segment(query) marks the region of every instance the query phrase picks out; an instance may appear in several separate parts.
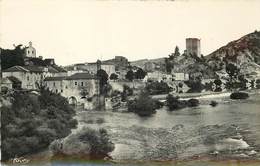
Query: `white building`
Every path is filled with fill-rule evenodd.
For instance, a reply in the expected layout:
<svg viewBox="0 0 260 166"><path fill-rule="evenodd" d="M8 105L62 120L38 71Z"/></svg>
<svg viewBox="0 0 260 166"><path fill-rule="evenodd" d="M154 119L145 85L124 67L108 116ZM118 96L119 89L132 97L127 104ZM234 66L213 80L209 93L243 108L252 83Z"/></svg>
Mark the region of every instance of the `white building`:
<svg viewBox="0 0 260 166"><path fill-rule="evenodd" d="M29 46L25 48L25 56L27 57L31 57L35 58L36 56L36 49L32 46L32 42L29 42Z"/></svg>
<svg viewBox="0 0 260 166"><path fill-rule="evenodd" d="M184 73L180 72L181 73L173 72L172 75L174 80L177 81L182 81L189 80L189 74L188 73Z"/></svg>

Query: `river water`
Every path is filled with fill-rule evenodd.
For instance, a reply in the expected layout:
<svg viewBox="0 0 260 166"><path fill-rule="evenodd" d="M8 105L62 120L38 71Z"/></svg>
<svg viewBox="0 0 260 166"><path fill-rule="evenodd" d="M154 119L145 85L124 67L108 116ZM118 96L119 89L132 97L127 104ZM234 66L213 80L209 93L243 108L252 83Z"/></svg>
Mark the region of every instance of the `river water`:
<svg viewBox="0 0 260 166"><path fill-rule="evenodd" d="M115 143L115 150L110 154L114 162L151 161L156 161L191 160L205 158L210 158L219 161L234 159L243 160L259 160L260 156L260 94L253 94L246 100L239 100L235 101L223 96L213 99L220 103L214 108L207 104L209 102L207 98L201 98L201 106L194 108L188 108L176 111L169 111L165 108L159 109L156 114L151 117L144 118L132 113L126 113L107 111L86 111L78 112L77 117L79 124L79 129L84 126L95 128L103 128L107 129L113 143ZM104 123L96 123L101 120Z"/></svg>

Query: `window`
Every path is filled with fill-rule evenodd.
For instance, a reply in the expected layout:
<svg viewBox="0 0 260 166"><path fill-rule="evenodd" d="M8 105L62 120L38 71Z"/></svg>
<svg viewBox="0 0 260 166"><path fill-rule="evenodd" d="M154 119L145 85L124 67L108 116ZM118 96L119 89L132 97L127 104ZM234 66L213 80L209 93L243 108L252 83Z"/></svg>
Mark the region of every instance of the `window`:
<svg viewBox="0 0 260 166"><path fill-rule="evenodd" d="M53 82L53 86L55 86L55 82Z"/></svg>
<svg viewBox="0 0 260 166"><path fill-rule="evenodd" d="M56 93L58 93L58 90L56 88Z"/></svg>
<svg viewBox="0 0 260 166"><path fill-rule="evenodd" d="M27 76L27 81L29 81L29 76Z"/></svg>
<svg viewBox="0 0 260 166"><path fill-rule="evenodd" d="M30 51L28 49L28 54L30 54Z"/></svg>
<svg viewBox="0 0 260 166"><path fill-rule="evenodd" d="M34 54L34 51L32 51L32 54Z"/></svg>
<svg viewBox="0 0 260 166"><path fill-rule="evenodd" d="M81 82L81 86L84 86L84 82Z"/></svg>
<svg viewBox="0 0 260 166"><path fill-rule="evenodd" d="M75 85L77 85L77 82L75 82Z"/></svg>
<svg viewBox="0 0 260 166"><path fill-rule="evenodd" d="M61 90L61 93L63 93L63 90Z"/></svg>

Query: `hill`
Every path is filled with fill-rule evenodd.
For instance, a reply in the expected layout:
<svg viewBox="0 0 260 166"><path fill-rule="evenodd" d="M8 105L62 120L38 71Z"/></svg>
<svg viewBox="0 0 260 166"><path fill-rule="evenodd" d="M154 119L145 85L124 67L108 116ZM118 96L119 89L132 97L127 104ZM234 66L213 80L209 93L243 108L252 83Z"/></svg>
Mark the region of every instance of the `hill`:
<svg viewBox="0 0 260 166"><path fill-rule="evenodd" d="M231 42L215 51L207 56L206 55L206 60L213 70L216 71L222 70L224 69L226 64L229 63L233 63L241 67L241 72L244 74L249 74L253 72L259 72L260 74L260 34L259 30L254 32L246 35L237 40Z"/></svg>

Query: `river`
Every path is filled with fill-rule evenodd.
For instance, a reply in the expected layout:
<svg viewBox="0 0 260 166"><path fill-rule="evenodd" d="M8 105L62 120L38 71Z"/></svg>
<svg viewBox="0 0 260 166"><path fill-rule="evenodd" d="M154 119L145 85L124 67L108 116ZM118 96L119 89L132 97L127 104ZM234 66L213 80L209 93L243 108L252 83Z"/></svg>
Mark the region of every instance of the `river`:
<svg viewBox="0 0 260 166"><path fill-rule="evenodd" d="M84 126L95 128L103 128L107 129L113 143L115 143L115 150L110 154L115 162L152 161L195 160L197 159L208 158L219 161L228 160L260 160L260 94L253 94L246 100L239 100L235 101L223 96L213 98L220 103L216 107L212 107L206 104L203 104L195 108L188 108L176 111L168 111L165 107L158 110L156 114L151 117L144 118L132 113L126 113L107 111L84 111L78 112L77 117L79 124L78 130ZM201 98L201 103L207 103L207 98ZM100 123L96 122L101 119Z"/></svg>
<svg viewBox="0 0 260 166"><path fill-rule="evenodd" d="M251 94L249 99L245 100L232 100L226 95L222 95L206 97L200 97L201 105L195 108L187 108L176 111L168 111L166 107L157 110L157 113L150 117L140 117L133 113L127 113L107 111L78 111L76 117L79 123L77 128L71 132L78 132L81 128L85 126L93 128L106 128L112 141L115 145L115 150L109 154L113 161L97 161L71 162L57 161L50 163L55 166L64 165L83 165L100 166L121 165L170 165L187 166L208 165L217 166L221 165L238 166L247 165L256 166L260 166L260 93L257 94ZM213 99L219 103L215 108L207 104Z"/></svg>

